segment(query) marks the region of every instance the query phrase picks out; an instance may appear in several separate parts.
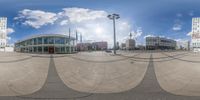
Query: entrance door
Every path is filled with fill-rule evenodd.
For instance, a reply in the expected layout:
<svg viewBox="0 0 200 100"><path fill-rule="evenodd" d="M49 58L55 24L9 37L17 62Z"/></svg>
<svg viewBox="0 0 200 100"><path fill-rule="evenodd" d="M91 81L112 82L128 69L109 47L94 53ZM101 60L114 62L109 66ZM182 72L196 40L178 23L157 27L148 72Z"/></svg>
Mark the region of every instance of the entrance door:
<svg viewBox="0 0 200 100"><path fill-rule="evenodd" d="M48 50L49 54L53 54L54 52L54 47L49 47Z"/></svg>

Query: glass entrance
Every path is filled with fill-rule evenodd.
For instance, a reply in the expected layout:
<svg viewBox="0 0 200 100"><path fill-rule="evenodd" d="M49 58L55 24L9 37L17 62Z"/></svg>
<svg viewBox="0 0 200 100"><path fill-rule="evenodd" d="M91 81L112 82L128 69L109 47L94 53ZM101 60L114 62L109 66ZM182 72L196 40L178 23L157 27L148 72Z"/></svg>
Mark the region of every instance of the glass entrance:
<svg viewBox="0 0 200 100"><path fill-rule="evenodd" d="M53 54L54 52L54 47L49 47L48 50L49 54Z"/></svg>

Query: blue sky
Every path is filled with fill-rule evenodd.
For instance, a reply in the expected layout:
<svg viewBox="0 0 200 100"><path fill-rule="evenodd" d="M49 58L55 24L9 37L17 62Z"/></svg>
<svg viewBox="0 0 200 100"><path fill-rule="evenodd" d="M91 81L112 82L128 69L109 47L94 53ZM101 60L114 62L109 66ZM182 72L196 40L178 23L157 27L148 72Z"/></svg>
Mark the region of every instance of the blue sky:
<svg viewBox="0 0 200 100"><path fill-rule="evenodd" d="M200 0L4 0L0 0L0 10L1 8L0 16L8 17L8 27L13 29L15 31L9 35L11 44L18 40L23 39L32 35L36 34L55 33L59 33L64 34L68 32L68 28L71 27L73 31L76 29L83 34L84 40L94 40L99 41L104 40L110 42L109 44L112 45L112 22L105 18L106 14L115 13L120 14L121 18L117 22L118 33L117 38L118 41L123 42L127 37L130 31L134 33L138 43L144 43L144 37L148 35L163 36L174 39L181 39L183 40L191 38L187 34L191 29L191 23L192 17L200 17ZM142 33L137 33L138 29L142 30ZM74 16L82 16L79 20L79 17L74 18ZM49 20L47 15L51 16ZM62 21L64 24L61 25ZM91 16L86 16L89 14ZM37 19L42 18L44 19Z"/></svg>

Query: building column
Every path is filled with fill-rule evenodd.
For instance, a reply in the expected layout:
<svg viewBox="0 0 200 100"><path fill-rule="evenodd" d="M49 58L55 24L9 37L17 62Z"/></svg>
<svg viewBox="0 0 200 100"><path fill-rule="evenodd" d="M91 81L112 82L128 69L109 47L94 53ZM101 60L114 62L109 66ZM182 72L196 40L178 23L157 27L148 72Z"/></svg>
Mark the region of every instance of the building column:
<svg viewBox="0 0 200 100"><path fill-rule="evenodd" d="M36 40L36 45L38 45L38 39L37 37ZM38 53L38 46L36 48L36 53Z"/></svg>
<svg viewBox="0 0 200 100"><path fill-rule="evenodd" d="M34 51L34 47L33 49L34 42L32 38L31 40L31 44L32 52L31 50L32 54Z"/></svg>
<svg viewBox="0 0 200 100"><path fill-rule="evenodd" d="M73 51L71 52L74 52L74 48L75 42L73 39L73 46L72 44L73 48Z"/></svg>
<svg viewBox="0 0 200 100"><path fill-rule="evenodd" d="M44 37L42 37L42 55L44 52Z"/></svg>
<svg viewBox="0 0 200 100"><path fill-rule="evenodd" d="M55 44L55 37L53 37L53 42L54 40L53 44L54 50L54 55L56 53Z"/></svg>
<svg viewBox="0 0 200 100"><path fill-rule="evenodd" d="M65 40L64 43L64 52L67 53L66 50L66 39L68 38L63 39Z"/></svg>
<svg viewBox="0 0 200 100"><path fill-rule="evenodd" d="M69 53L71 53L71 39L69 39Z"/></svg>

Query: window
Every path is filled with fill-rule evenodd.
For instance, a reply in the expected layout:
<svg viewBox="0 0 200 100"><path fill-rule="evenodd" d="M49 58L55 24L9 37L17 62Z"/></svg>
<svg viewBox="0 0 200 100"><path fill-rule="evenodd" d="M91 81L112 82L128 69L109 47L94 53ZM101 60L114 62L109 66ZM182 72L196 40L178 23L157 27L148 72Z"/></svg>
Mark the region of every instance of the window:
<svg viewBox="0 0 200 100"><path fill-rule="evenodd" d="M42 47L38 47L38 52L42 52Z"/></svg>
<svg viewBox="0 0 200 100"><path fill-rule="evenodd" d="M65 43L65 39L63 38L55 38L55 44L64 44Z"/></svg>
<svg viewBox="0 0 200 100"><path fill-rule="evenodd" d="M53 37L49 37L48 42L48 44L54 44L54 38Z"/></svg>
<svg viewBox="0 0 200 100"><path fill-rule="evenodd" d="M38 44L42 44L42 38L38 38Z"/></svg>
<svg viewBox="0 0 200 100"><path fill-rule="evenodd" d="M44 44L48 44L48 38L46 37L42 38L44 39Z"/></svg>
<svg viewBox="0 0 200 100"><path fill-rule="evenodd" d="M37 45L37 39L35 37L33 40L34 43L32 44Z"/></svg>
<svg viewBox="0 0 200 100"><path fill-rule="evenodd" d="M44 52L47 53L48 51L48 47L44 47Z"/></svg>

